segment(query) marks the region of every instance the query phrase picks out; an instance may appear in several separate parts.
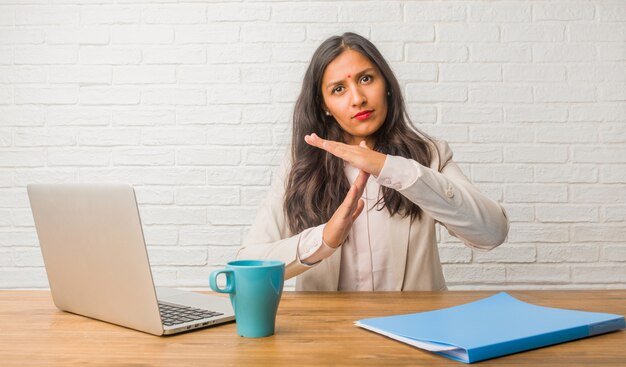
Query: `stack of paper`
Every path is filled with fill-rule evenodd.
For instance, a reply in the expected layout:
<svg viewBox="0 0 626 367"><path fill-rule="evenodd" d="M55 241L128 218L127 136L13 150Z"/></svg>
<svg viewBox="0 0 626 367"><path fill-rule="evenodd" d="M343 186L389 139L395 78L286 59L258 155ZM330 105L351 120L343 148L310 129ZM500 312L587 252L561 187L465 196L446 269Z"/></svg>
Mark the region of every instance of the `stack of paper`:
<svg viewBox="0 0 626 367"><path fill-rule="evenodd" d="M618 315L569 310L537 306L520 301L505 293L500 293L488 298L462 305L439 310L411 314L358 320L356 325L406 343L461 362L470 363L514 353L622 329L626 327L624 317Z"/></svg>

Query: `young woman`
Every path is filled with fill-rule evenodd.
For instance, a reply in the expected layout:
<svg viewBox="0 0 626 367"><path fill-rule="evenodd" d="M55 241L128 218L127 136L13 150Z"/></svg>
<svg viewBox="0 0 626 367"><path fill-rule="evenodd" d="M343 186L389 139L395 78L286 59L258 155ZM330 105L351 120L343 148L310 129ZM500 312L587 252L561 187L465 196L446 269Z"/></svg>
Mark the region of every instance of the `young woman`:
<svg viewBox="0 0 626 367"><path fill-rule="evenodd" d="M286 262L286 278L297 276L295 289L324 291L341 290L446 290L437 248L435 224L440 224L471 248L489 250L503 243L508 232L508 221L502 206L478 192L452 160L452 152L445 141L436 141L413 129L406 111L399 84L388 64L373 44L359 35L346 33L326 40L317 49L306 72L293 117L293 132L290 152L278 170L266 199L261 206L259 213L237 256L241 259L278 259Z"/></svg>

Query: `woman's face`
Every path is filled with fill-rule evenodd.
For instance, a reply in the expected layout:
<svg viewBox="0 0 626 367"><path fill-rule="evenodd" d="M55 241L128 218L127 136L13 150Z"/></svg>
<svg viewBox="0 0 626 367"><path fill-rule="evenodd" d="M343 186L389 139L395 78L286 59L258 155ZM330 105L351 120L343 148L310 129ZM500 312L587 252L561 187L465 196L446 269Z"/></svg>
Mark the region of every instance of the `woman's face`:
<svg viewBox="0 0 626 367"><path fill-rule="evenodd" d="M344 131L346 143L353 145L359 144L361 140L366 140L368 146L372 148L375 142L370 138L383 124L387 114L387 102L386 87L384 79L378 68L359 52L348 49L335 58L327 67L322 77L322 92L325 108L335 119Z"/></svg>

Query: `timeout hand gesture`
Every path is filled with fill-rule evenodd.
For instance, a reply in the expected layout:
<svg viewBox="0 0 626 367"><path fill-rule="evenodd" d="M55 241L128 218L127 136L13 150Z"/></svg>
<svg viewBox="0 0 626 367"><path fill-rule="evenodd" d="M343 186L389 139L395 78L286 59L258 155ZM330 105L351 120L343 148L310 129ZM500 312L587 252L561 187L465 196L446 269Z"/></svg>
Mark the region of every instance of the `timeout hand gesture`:
<svg viewBox="0 0 626 367"><path fill-rule="evenodd" d="M326 224L323 234L323 241L329 246L333 248L339 247L346 239L353 223L363 210L365 203L361 198L365 189L370 174L378 175L386 159L386 155L373 151L366 146L365 141L362 141L359 146L354 146L337 142L321 139L315 134L305 136L305 141L311 145L323 149L347 162L353 166L360 169L359 175L352 184L343 202L336 210L331 218Z"/></svg>

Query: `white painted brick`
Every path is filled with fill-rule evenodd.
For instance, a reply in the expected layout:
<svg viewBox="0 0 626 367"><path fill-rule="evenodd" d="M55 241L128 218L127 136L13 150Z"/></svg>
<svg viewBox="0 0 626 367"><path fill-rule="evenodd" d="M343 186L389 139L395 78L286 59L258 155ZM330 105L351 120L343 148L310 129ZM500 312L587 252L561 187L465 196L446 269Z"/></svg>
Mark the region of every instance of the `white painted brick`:
<svg viewBox="0 0 626 367"><path fill-rule="evenodd" d="M47 149L47 157L46 161L48 166L108 166L110 162L111 152L106 149L78 148L72 149L62 148L57 149Z"/></svg>
<svg viewBox="0 0 626 367"><path fill-rule="evenodd" d="M271 50L267 45L251 44L230 44L228 45L209 45L206 49L206 56L208 64L230 64L234 63L238 64L253 63L260 63L269 61L271 56Z"/></svg>
<svg viewBox="0 0 626 367"><path fill-rule="evenodd" d="M471 262L472 258L472 251L468 247L464 245L454 244L447 244L438 246L439 255L442 264L466 264Z"/></svg>
<svg viewBox="0 0 626 367"><path fill-rule="evenodd" d="M474 282L478 282L484 284L500 284L505 280L506 272L504 265L488 265L466 264L449 264L443 268L444 276L448 285L463 284Z"/></svg>
<svg viewBox="0 0 626 367"><path fill-rule="evenodd" d="M464 21L467 17L466 5L462 4L454 4L428 3L421 2L417 3L409 2L404 4L405 12L405 21L410 22L443 22Z"/></svg>
<svg viewBox="0 0 626 367"><path fill-rule="evenodd" d="M573 265L571 270L572 274L572 281L576 283L599 283L603 284L622 283L626 281L626 267L622 264L616 265L600 264L598 265Z"/></svg>
<svg viewBox="0 0 626 367"><path fill-rule="evenodd" d="M184 5L176 4L178 5L156 6L146 7L142 12L142 22L149 24L183 24L206 23L207 19L206 10L206 6L194 5Z"/></svg>
<svg viewBox="0 0 626 367"><path fill-rule="evenodd" d="M0 210L0 226L2 227L6 227L10 226L13 222L11 217L12 211L7 209L4 209Z"/></svg>
<svg viewBox="0 0 626 367"><path fill-rule="evenodd" d="M474 22L489 23L487 22L502 23L530 22L531 18L531 8L530 4L510 3L486 3L474 3L469 5L469 21Z"/></svg>
<svg viewBox="0 0 626 367"><path fill-rule="evenodd" d="M5 171L3 174L1 170L0 173L0 187L7 188L12 187L13 185L12 181L12 177L9 175L8 170L5 170Z"/></svg>
<svg viewBox="0 0 626 367"><path fill-rule="evenodd" d="M171 44L174 40L174 33L173 28L165 26L139 25L113 25L111 28L111 44Z"/></svg>
<svg viewBox="0 0 626 367"><path fill-rule="evenodd" d="M554 20L593 20L595 13L595 4L591 4L582 2L568 2L566 3L541 3L533 5L533 20L537 21Z"/></svg>
<svg viewBox="0 0 626 367"><path fill-rule="evenodd" d="M176 161L177 165L190 165L192 166L197 165L201 166L214 165L218 165L222 166L229 165L237 165L241 162L239 149L225 148L184 148L182 149L177 149L176 154Z"/></svg>
<svg viewBox="0 0 626 367"><path fill-rule="evenodd" d="M38 87L40 88L30 87L16 87L14 91L14 99L16 105L29 104L47 104L56 105L73 104L78 103L79 89L74 87L60 87L46 88Z"/></svg>
<svg viewBox="0 0 626 367"><path fill-rule="evenodd" d="M626 5L620 2L601 2L597 5L598 11L598 16L601 22L621 22L626 21Z"/></svg>
<svg viewBox="0 0 626 367"><path fill-rule="evenodd" d="M207 252L206 248L172 247L164 248L166 247L147 247L151 265L157 266L162 265L205 265L207 262Z"/></svg>
<svg viewBox="0 0 626 367"><path fill-rule="evenodd" d="M93 7L86 6L80 8L80 18L82 24L129 24L140 23L141 19L141 7L134 6L102 5L101 6Z"/></svg>
<svg viewBox="0 0 626 367"><path fill-rule="evenodd" d="M533 62L556 62L560 63L567 62L581 62L594 61L597 53L595 45L591 44L538 44L532 46Z"/></svg>
<svg viewBox="0 0 626 367"><path fill-rule="evenodd" d="M180 188L176 190L176 205L224 205L231 206L240 204L240 195L238 187L218 187L213 186L209 187L196 187Z"/></svg>
<svg viewBox="0 0 626 367"><path fill-rule="evenodd" d="M459 107L453 106L445 106L445 105L440 108L441 114L441 123L484 123L503 122L503 112L502 108L496 107L481 107L463 106Z"/></svg>
<svg viewBox="0 0 626 367"><path fill-rule="evenodd" d="M234 43L239 42L240 26L235 24L222 24L216 25L183 26L176 27L175 34L176 44L201 44L224 43Z"/></svg>
<svg viewBox="0 0 626 367"><path fill-rule="evenodd" d="M461 24L450 24L442 23L436 25L437 31L437 38L441 43L456 42L464 43L469 42L498 42L500 38L500 31L496 25L486 24L471 24L467 25Z"/></svg>
<svg viewBox="0 0 626 367"><path fill-rule="evenodd" d="M534 88L534 92L535 102L591 102L596 100L596 88L592 86L572 85L566 86L538 86Z"/></svg>
<svg viewBox="0 0 626 367"><path fill-rule="evenodd" d="M599 217L597 206L569 205L545 206L540 205L535 207L536 219L541 222L562 222L566 223L571 222L597 222Z"/></svg>
<svg viewBox="0 0 626 367"><path fill-rule="evenodd" d="M241 242L241 233L238 227L222 226L213 226L209 227L205 226L185 226L180 229L179 234L179 241L181 246L201 246L199 245L205 246L209 245L218 246L238 246Z"/></svg>
<svg viewBox="0 0 626 367"><path fill-rule="evenodd" d="M12 88L8 87L0 87L0 105L9 105L13 103L14 101L13 92Z"/></svg>
<svg viewBox="0 0 626 367"><path fill-rule="evenodd" d="M235 86L229 85L215 85L214 87L208 89L208 101L212 104L227 104L231 103L244 104L255 104L270 103L271 89L265 86L247 85L239 85Z"/></svg>
<svg viewBox="0 0 626 367"><path fill-rule="evenodd" d="M0 65L5 64L13 64L14 56L14 49L11 47L0 47ZM1 36L2 34L0 31L0 44L2 44L2 40Z"/></svg>
<svg viewBox="0 0 626 367"><path fill-rule="evenodd" d="M606 222L621 222L626 221L626 205L608 205L604 207L604 217Z"/></svg>
<svg viewBox="0 0 626 367"><path fill-rule="evenodd" d="M3 150L0 156L0 167L14 167L18 168L27 167L37 167L45 165L45 152L42 150L34 150L30 149L26 150L21 150L14 149L10 150Z"/></svg>
<svg viewBox="0 0 626 367"><path fill-rule="evenodd" d="M19 30L15 29L2 29L0 32L0 44L16 45L21 44L40 44L44 42L45 36L42 30L28 29Z"/></svg>
<svg viewBox="0 0 626 367"><path fill-rule="evenodd" d="M602 165L600 168L600 182L605 183L626 183L626 165Z"/></svg>
<svg viewBox="0 0 626 367"><path fill-rule="evenodd" d="M230 105L228 106L213 106L209 108L187 109L177 108L176 120L178 124L193 125L231 124L237 124L241 123L242 108L237 106Z"/></svg>
<svg viewBox="0 0 626 367"><path fill-rule="evenodd" d="M469 52L469 60L472 62L529 62L531 59L531 51L532 49L529 45L501 44L496 45L479 43L470 45Z"/></svg>
<svg viewBox="0 0 626 367"><path fill-rule="evenodd" d="M168 145L204 145L207 141L207 137L206 130L201 128L183 127L185 128L146 128L142 130L142 136L141 141L143 145L153 145L157 146ZM173 153L171 158L173 163Z"/></svg>
<svg viewBox="0 0 626 367"><path fill-rule="evenodd" d="M15 25L14 18L14 7L4 6L0 6L0 26L11 26Z"/></svg>
<svg viewBox="0 0 626 367"><path fill-rule="evenodd" d="M568 26L569 38L570 42L624 42L623 36L626 32L626 24L614 24L580 23L573 23Z"/></svg>
<svg viewBox="0 0 626 367"><path fill-rule="evenodd" d="M439 69L439 81L467 81L471 82L494 81L502 81L502 73L500 65L490 64L442 64Z"/></svg>
<svg viewBox="0 0 626 367"><path fill-rule="evenodd" d="M109 35L109 29L104 27L55 27L55 28L48 30L46 36L46 42L49 44L64 44L99 45L104 45L108 44L110 40Z"/></svg>
<svg viewBox="0 0 626 367"><path fill-rule="evenodd" d="M610 245L603 245L602 261L617 261L626 262L626 246L623 244L612 244Z"/></svg>
<svg viewBox="0 0 626 367"><path fill-rule="evenodd" d="M203 84L224 83L233 83L240 82L241 79L240 74L240 68L235 66L178 66L176 70L176 80L181 83L186 83L195 84L199 83ZM250 80L245 80L246 76L244 68L244 81L248 81Z"/></svg>
<svg viewBox="0 0 626 367"><path fill-rule="evenodd" d="M565 28L563 24L554 23L546 24L533 23L531 24L505 24L501 25L502 39L503 43L514 42L558 42L564 40Z"/></svg>
<svg viewBox="0 0 626 367"><path fill-rule="evenodd" d="M393 1L386 2L366 2L354 4L355 3L342 4L340 7L339 17L338 19L340 23L345 22L389 22L400 21L403 17L402 6L399 2Z"/></svg>
<svg viewBox="0 0 626 367"><path fill-rule="evenodd" d="M567 185L563 184L511 184L505 187L505 201L515 203L560 203L567 202Z"/></svg>
<svg viewBox="0 0 626 367"><path fill-rule="evenodd" d="M107 146L130 145L138 145L140 142L140 136L141 132L139 129L123 128L95 128L91 129L83 129L79 131L78 140L79 145L84 146Z"/></svg>
<svg viewBox="0 0 626 367"><path fill-rule="evenodd" d="M178 244L178 231L176 227L162 226L144 226L144 233L145 241L148 246L172 246Z"/></svg>
<svg viewBox="0 0 626 367"><path fill-rule="evenodd" d="M387 61L391 63L403 61L404 57L403 44L399 42L378 42L378 48L380 52Z"/></svg>
<svg viewBox="0 0 626 367"><path fill-rule="evenodd" d="M397 79L401 80L405 83L408 82L421 81L436 82L438 75L438 68L436 64L424 63L409 63L411 64L403 63L404 64L394 63L391 67Z"/></svg>
<svg viewBox="0 0 626 367"><path fill-rule="evenodd" d="M371 31L371 41L375 43L382 42L392 42L396 41L415 42L431 42L435 40L435 31L433 25L425 24L414 24L392 23L385 23L381 24L373 24Z"/></svg>
<svg viewBox="0 0 626 367"><path fill-rule="evenodd" d="M608 104L594 103L592 104L575 104L570 107L570 120L577 122L600 121L622 121L626 115L626 104Z"/></svg>
<svg viewBox="0 0 626 367"><path fill-rule="evenodd" d="M257 213L257 208L249 207L210 207L207 209L208 213L208 222L213 225L249 225L253 223Z"/></svg>
<svg viewBox="0 0 626 367"><path fill-rule="evenodd" d="M0 270L0 288L40 288L49 287L45 271L45 268L41 267L33 268L10 268L4 268Z"/></svg>
<svg viewBox="0 0 626 367"><path fill-rule="evenodd" d="M206 211L203 209L173 207L170 206L166 207L141 207L140 210L143 225L151 225L155 224L162 225L195 224L206 224Z"/></svg>
<svg viewBox="0 0 626 367"><path fill-rule="evenodd" d="M614 124L609 124L605 123L600 126L598 130L600 143L626 143L626 130L623 124L616 123Z"/></svg>
<svg viewBox="0 0 626 367"><path fill-rule="evenodd" d="M112 84L172 84L176 82L176 68L173 66L151 66L143 65L141 66L117 66L113 68L112 77Z"/></svg>
<svg viewBox="0 0 626 367"><path fill-rule="evenodd" d="M598 51L599 59L603 61L626 61L626 48L623 47L621 43L608 43L606 44L602 44L598 45Z"/></svg>
<svg viewBox="0 0 626 367"><path fill-rule="evenodd" d="M536 256L536 248L532 245L513 244L515 245L506 244L497 247L494 249L487 252L481 251L474 251L473 258L475 263L531 263L535 262Z"/></svg>
<svg viewBox="0 0 626 367"><path fill-rule="evenodd" d="M133 165L138 166L173 166L175 163L175 155L173 149L151 148L145 148L139 149L135 148L127 149L113 149L112 163L117 166Z"/></svg>
<svg viewBox="0 0 626 367"><path fill-rule="evenodd" d="M17 67L11 66L0 67L0 84L14 84L37 83L45 83L46 79L46 71L44 67L18 66Z"/></svg>
<svg viewBox="0 0 626 367"><path fill-rule="evenodd" d="M37 235L34 231L28 230L12 230L10 231L0 231L0 247L5 246L38 246L38 241Z"/></svg>
<svg viewBox="0 0 626 367"><path fill-rule="evenodd" d="M460 85L433 85L411 84L407 84L406 89L406 97L407 101L422 102L436 102L440 101L449 102L463 102L467 100L467 87Z"/></svg>
<svg viewBox="0 0 626 367"><path fill-rule="evenodd" d="M242 188L241 204L245 206L259 207L267 195L268 189L263 187L250 187L246 188Z"/></svg>
<svg viewBox="0 0 626 367"><path fill-rule="evenodd" d="M15 48L14 60L15 64L47 65L52 64L75 64L78 60L78 48L74 46L38 46L36 47L30 46Z"/></svg>
<svg viewBox="0 0 626 367"><path fill-rule="evenodd" d="M608 146L604 145L602 146L573 146L573 155L572 162L595 163L626 163L626 146Z"/></svg>
<svg viewBox="0 0 626 367"><path fill-rule="evenodd" d="M207 98L205 89L195 88L155 88L153 89L147 89L142 91L141 98L142 103L148 105L157 105L161 106L166 105L206 105Z"/></svg>
<svg viewBox="0 0 626 367"><path fill-rule="evenodd" d="M534 212L534 208L529 206L526 204L519 204L503 203L507 216L510 222L531 222L535 220Z"/></svg>
<svg viewBox="0 0 626 367"><path fill-rule="evenodd" d="M27 170L17 170L14 175L13 181L16 186L24 187L29 184L36 184L41 183L45 184L54 183L67 183L76 182L78 176L77 171L74 167L69 169L49 169L35 170L31 169Z"/></svg>
<svg viewBox="0 0 626 367"><path fill-rule="evenodd" d="M131 47L91 46L81 46L79 52L79 59L81 64L94 65L128 65L139 64L141 61L141 50Z"/></svg>
<svg viewBox="0 0 626 367"><path fill-rule="evenodd" d="M570 202L575 203L596 203L613 204L622 198L626 197L626 187L622 185L592 184L578 184L576 185L570 185Z"/></svg>
<svg viewBox="0 0 626 367"><path fill-rule="evenodd" d="M114 111L112 113L112 121L113 125L124 126L146 126L173 125L176 120L176 113L172 110L163 110L152 108L148 110L137 110L133 108L132 110Z"/></svg>
<svg viewBox="0 0 626 367"><path fill-rule="evenodd" d="M585 244L568 244L564 245L558 244L539 244L537 247L537 262L544 263L555 263L578 262L594 262L598 261L600 250L597 245Z"/></svg>
<svg viewBox="0 0 626 367"><path fill-rule="evenodd" d="M214 21L247 21L270 20L270 11L276 11L276 5L280 5L275 3L270 8L269 4L259 5L245 4L245 6L241 6L240 4L230 4L208 3L207 15L209 22Z"/></svg>
<svg viewBox="0 0 626 367"><path fill-rule="evenodd" d="M489 198L495 201L499 202L503 202L503 188L501 184L493 184L477 183L476 186L480 192Z"/></svg>
<svg viewBox="0 0 626 367"><path fill-rule="evenodd" d="M603 101L626 101L626 83L620 84L603 84L598 87L598 100Z"/></svg>
<svg viewBox="0 0 626 367"><path fill-rule="evenodd" d="M202 64L206 62L206 53L205 48L196 46L165 46L161 47L144 47L142 53L143 57L142 59L144 63L149 64Z"/></svg>
<svg viewBox="0 0 626 367"><path fill-rule="evenodd" d="M499 125L488 125L472 126L470 129L470 141L480 143L496 143L500 142L507 143L529 143L533 142L535 133L535 127L524 126L506 125L501 124Z"/></svg>
<svg viewBox="0 0 626 367"><path fill-rule="evenodd" d="M41 129L27 128L17 128L14 132L14 145L18 147L56 146L71 146L76 145L76 131L72 129L60 128Z"/></svg>
<svg viewBox="0 0 626 367"><path fill-rule="evenodd" d="M230 261L236 260L236 255L239 249L238 246L209 246L208 253L212 255L208 263L211 265L220 265L225 264ZM210 272L205 273L210 275Z"/></svg>
<svg viewBox="0 0 626 367"><path fill-rule="evenodd" d="M280 164L283 158L286 154L285 150L278 150L275 148L247 148L244 154L245 156L245 161L246 165L270 165L275 166Z"/></svg>
<svg viewBox="0 0 626 367"><path fill-rule="evenodd" d="M254 42L276 42L280 39L280 42L301 42L305 40L305 29L303 25L272 24L268 25L244 24L241 28L241 40L244 42L256 43Z"/></svg>
<svg viewBox="0 0 626 367"><path fill-rule="evenodd" d="M114 168L110 169L104 168L100 168L96 169L92 168L79 168L79 179L80 183L96 183L100 184L105 183L118 183L123 182L129 184L138 185L143 183L142 172L135 167L131 168Z"/></svg>
<svg viewBox="0 0 626 367"><path fill-rule="evenodd" d="M234 167L230 168L215 167L211 167L208 171L207 183L210 185L231 185L236 182L239 185L264 185L266 186L270 184L271 173L269 169L252 167Z"/></svg>
<svg viewBox="0 0 626 367"><path fill-rule="evenodd" d="M543 105L539 106L533 105L535 106L526 106L522 107L510 106L505 107L505 111L506 121L510 123L515 122L566 122L568 115L567 107L561 106Z"/></svg>
<svg viewBox="0 0 626 367"><path fill-rule="evenodd" d="M410 62L464 62L468 60L468 48L465 46L456 46L452 47L448 46L441 46L438 44L419 44L407 43L405 47L406 49L406 60Z"/></svg>
<svg viewBox="0 0 626 367"><path fill-rule="evenodd" d="M181 168L177 167L173 168L156 167L154 168L147 168L142 171L142 179L144 183L156 185L204 185L206 182L206 169L186 168Z"/></svg>
<svg viewBox="0 0 626 367"><path fill-rule="evenodd" d="M568 80L574 81L593 82L603 81L614 82L626 81L626 66L622 63L599 63L595 64L587 63L578 63L569 65L567 67Z"/></svg>
<svg viewBox="0 0 626 367"><path fill-rule="evenodd" d="M468 128L465 126L458 126L447 124L449 125L426 125L420 126L420 130L428 134L429 136L440 139L444 139L451 143L456 142L464 143L468 142L469 138Z"/></svg>
<svg viewBox="0 0 626 367"><path fill-rule="evenodd" d="M413 126L419 128L421 124L433 124L437 122L437 108L431 104L425 104L407 103L407 110L413 122Z"/></svg>
<svg viewBox="0 0 626 367"><path fill-rule="evenodd" d="M290 105L281 106L251 105L243 108L241 120L245 124L253 124L260 123L264 124L283 123L287 123L291 120L294 106Z"/></svg>
<svg viewBox="0 0 626 367"><path fill-rule="evenodd" d="M54 66L48 67L48 83L69 83L85 85L100 84L110 84L112 79L112 71L110 66L77 66Z"/></svg>
<svg viewBox="0 0 626 367"><path fill-rule="evenodd" d="M355 21L351 23L345 22L341 22L338 24L325 24L321 26L317 24L307 26L306 34L309 41L316 41L315 48L324 40L332 36L340 35L346 32L350 32L358 34L368 39L370 35L370 23L363 24Z"/></svg>
<svg viewBox="0 0 626 367"><path fill-rule="evenodd" d="M569 239L569 229L567 224L545 224L511 223L509 233L507 238L507 242L512 243L552 243L567 242Z"/></svg>
<svg viewBox="0 0 626 367"><path fill-rule="evenodd" d="M565 81L566 77L566 68L561 65L550 65L542 64L544 65L528 64L509 64L507 65L503 65L503 78L505 82L509 81L518 82L546 82Z"/></svg>
<svg viewBox="0 0 626 367"><path fill-rule="evenodd" d="M570 279L570 269L569 265L556 265L552 264L548 265L540 264L534 264L514 265L508 265L506 271L506 281L509 283L547 283L569 283Z"/></svg>
<svg viewBox="0 0 626 367"><path fill-rule="evenodd" d="M140 186L135 188L138 205L147 205L149 204L160 205L174 204L174 190L168 188L166 189L157 187L147 186ZM176 229L169 228L168 230L175 233L173 235L169 235L168 238L177 237L175 234L177 233ZM171 244L176 244L176 240Z"/></svg>
<svg viewBox="0 0 626 367"><path fill-rule="evenodd" d="M510 145L504 147L504 154L505 162L516 163L562 163L566 161L568 157L568 152L567 147L558 145Z"/></svg>
<svg viewBox="0 0 626 367"><path fill-rule="evenodd" d="M268 127L259 125L254 127L244 126L232 126L228 127L214 126L207 127L208 137L209 143L216 145L232 145L237 146L242 145L246 146L253 145L268 145L271 139L271 131L269 131Z"/></svg>
<svg viewBox="0 0 626 367"><path fill-rule="evenodd" d="M308 63L311 59L311 57L315 49L315 45L311 43L302 43L304 44L292 45L293 44L285 45L277 45L271 49L271 60L278 62L301 62Z"/></svg>
<svg viewBox="0 0 626 367"><path fill-rule="evenodd" d="M525 182L533 182L533 169L531 165L489 164L487 165L473 165L472 170L472 180L475 182L510 182L514 183Z"/></svg>
<svg viewBox="0 0 626 367"><path fill-rule="evenodd" d="M306 65L282 64L277 64L273 65L258 65L242 66L241 69L243 83L266 83L289 82L301 82L303 78L306 69Z"/></svg>
<svg viewBox="0 0 626 367"><path fill-rule="evenodd" d="M533 98L531 87L526 87L518 86L520 87L498 86L494 85L490 86L469 87L469 94L470 102L483 103L531 103Z"/></svg>
<svg viewBox="0 0 626 367"><path fill-rule="evenodd" d="M82 108L67 108L53 109L49 108L46 112L45 121L48 126L99 126L108 125L111 120L111 113L106 109Z"/></svg>
<svg viewBox="0 0 626 367"><path fill-rule="evenodd" d="M38 5L36 6L19 6L15 8L15 24L19 26L26 25L61 25L78 24L79 16L79 10L77 7L69 6L44 6Z"/></svg>
<svg viewBox="0 0 626 367"><path fill-rule="evenodd" d="M271 10L271 19L277 22L282 23L337 23L339 9L331 3L320 5L308 3L306 4L301 4L297 3L281 3L273 4ZM265 9L268 15L270 13L269 9Z"/></svg>
<svg viewBox="0 0 626 367"><path fill-rule="evenodd" d="M535 181L542 183L551 183L555 182L568 183L588 183L597 182L598 174L598 168L590 165L582 165L578 164L574 165L570 164L550 164L546 165L540 164L535 164Z"/></svg>
<svg viewBox="0 0 626 367"><path fill-rule="evenodd" d="M80 105L138 105L140 102L140 90L136 88L126 87L85 87L80 89Z"/></svg>
<svg viewBox="0 0 626 367"><path fill-rule="evenodd" d="M536 134L537 138L536 141L540 143L586 143L596 142L598 134L596 125L587 125L583 126L580 124L574 128L567 124L561 124L557 125L553 124L548 125L546 125L537 127Z"/></svg>
<svg viewBox="0 0 626 367"><path fill-rule="evenodd" d="M455 162L460 163L497 163L502 162L502 148L497 146L486 146L473 144L473 145L458 146L458 145L453 148Z"/></svg>
<svg viewBox="0 0 626 367"><path fill-rule="evenodd" d="M43 267L44 265L43 259L41 251L38 247L25 247L21 248L13 248L12 255L14 265L20 267Z"/></svg>

